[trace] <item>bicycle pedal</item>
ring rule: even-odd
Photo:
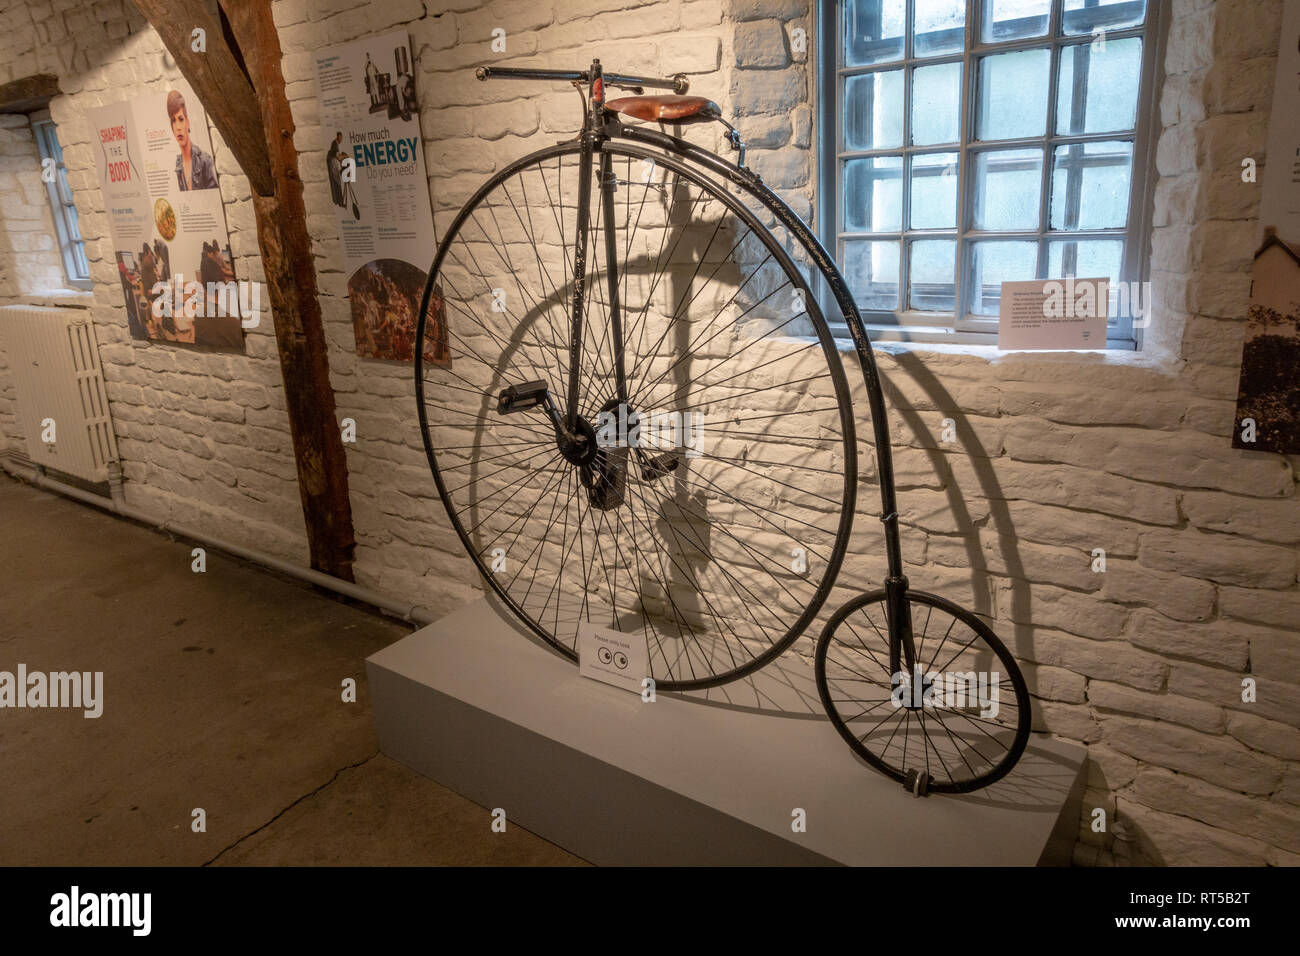
[[[929,796],[929,787],[932,777],[925,771],[910,770],[905,773],[904,786],[915,798]]]
[[[512,385],[501,391],[498,397],[498,413],[504,415],[532,409],[544,404],[548,395],[548,388],[545,381],[534,381],[516,385]]]
[[[646,482],[654,481],[667,476],[675,470],[681,462],[679,456],[673,453],[666,453],[654,458],[642,460],[641,476]]]

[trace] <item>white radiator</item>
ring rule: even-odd
[[[26,440],[28,457],[35,464],[94,482],[107,481],[107,464],[118,457],[98,355],[93,323],[87,310],[17,305],[0,308],[0,344],[5,350],[16,393],[19,417]]]

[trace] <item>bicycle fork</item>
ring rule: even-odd
[[[913,697],[907,705],[920,707],[924,686],[916,684],[918,661],[911,620],[910,603],[907,599],[908,579],[902,574],[886,578],[886,607],[889,635],[890,675],[895,678],[902,673],[911,682],[910,686]]]

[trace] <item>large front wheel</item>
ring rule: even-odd
[[[530,630],[573,659],[584,624],[619,632],[630,646],[646,648],[650,674],[662,690],[708,687],[748,674],[781,653],[812,621],[830,590],[846,549],[855,503],[857,471],[853,410],[836,344],[803,273],[745,205],[719,183],[675,157],[621,141],[606,141],[591,159],[589,196],[580,196],[582,150],[576,141],[545,149],[502,169],[471,198],[447,230],[433,263],[420,318],[416,376],[420,419],[430,465],[453,528],[493,590]],[[577,214],[582,201],[589,207],[576,428],[556,429],[568,415]],[[602,184],[602,151],[609,159]]]

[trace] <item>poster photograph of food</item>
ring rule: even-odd
[[[136,339],[243,352],[243,334],[238,311],[234,269],[206,114],[190,86],[178,80],[163,90],[89,111],[100,182],[103,189],[131,336]],[[186,295],[185,283],[202,283],[201,296]]]
[[[319,51],[315,61],[323,130],[328,138],[323,142],[325,171],[341,238],[357,354],[363,357],[394,361],[414,361],[416,328],[429,266],[436,246],[419,122],[417,92],[407,32],[398,31]],[[423,351],[424,360],[450,365],[445,316],[435,289]]]

